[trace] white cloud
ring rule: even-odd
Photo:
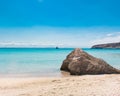
[[[112,36],[114,34],[111,33],[109,34],[106,35],[108,36]]]
[[[116,36],[120,35],[120,32],[116,32],[112,33],[107,33],[109,34],[105,35],[109,37]]]
[[[120,42],[120,32],[113,32],[115,33],[106,34],[106,37],[98,39],[95,40],[91,42],[93,44],[91,45],[100,44],[109,43]]]
[[[38,42],[18,42],[11,41],[7,42],[0,42],[0,47],[56,47],[56,45],[60,47],[64,47],[64,44],[56,43],[58,44],[53,43],[49,43],[45,42],[44,43]]]
[[[58,27],[40,26],[32,26],[34,27],[18,28],[0,28],[0,47],[53,47],[57,46],[62,47],[89,47],[93,45],[94,44],[104,43],[109,42],[120,41],[120,28],[116,33],[114,29],[104,28],[87,27],[87,28],[69,27]],[[92,40],[92,45],[91,43]]]

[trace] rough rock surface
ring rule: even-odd
[[[120,48],[120,42],[116,43],[112,43],[102,44],[95,45],[91,47],[93,48]]]
[[[70,72],[71,75],[77,75],[92,74],[115,74],[120,73],[120,70],[114,68],[108,64],[103,60],[96,58],[83,51],[82,49],[77,48],[69,54],[63,62],[63,63],[60,69],[61,70]]]

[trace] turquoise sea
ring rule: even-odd
[[[60,67],[62,63],[62,62],[66,57],[73,49],[74,48],[62,48],[58,49],[52,48],[0,48],[0,76],[61,76]],[[120,69],[120,49],[97,49],[83,48],[83,50],[96,57],[101,58],[108,62],[111,65],[119,69]]]

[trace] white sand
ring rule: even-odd
[[[88,75],[84,76],[75,76],[67,77],[59,78],[61,77],[49,78],[51,77],[43,78],[0,78],[0,96],[120,96],[120,75]]]

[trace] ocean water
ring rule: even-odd
[[[66,57],[73,49],[74,48],[62,48],[58,49],[52,48],[0,48],[0,76],[61,76],[62,74],[60,70],[60,67],[63,61]],[[111,65],[116,68],[120,69],[120,49],[97,49],[83,48],[83,50],[96,57],[103,59]]]

